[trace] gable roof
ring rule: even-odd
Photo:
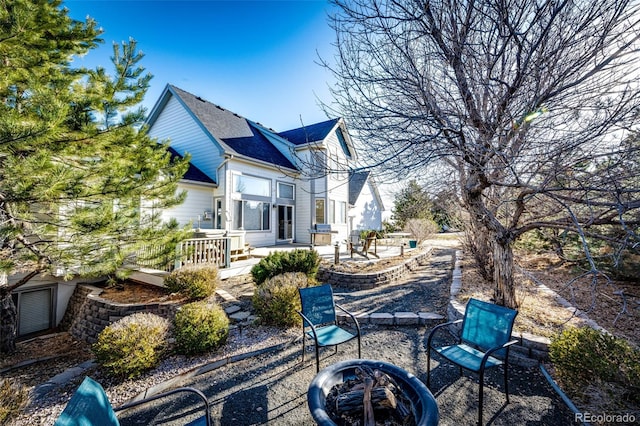
[[[335,127],[339,119],[333,119],[323,122],[314,124],[278,133],[282,137],[295,145],[301,145],[313,142],[324,140]]]
[[[226,154],[237,155],[272,164],[276,166],[297,170],[292,162],[279,151],[261,132],[258,127],[249,120],[210,102],[169,84],[166,90],[176,97],[210,137],[219,144],[221,148]]]
[[[349,176],[349,204],[355,205],[360,194],[369,176],[370,172],[368,171],[363,171],[359,172],[355,171],[350,171]]]
[[[183,179],[196,182],[211,184],[218,184],[216,182],[195,166],[190,162],[188,168],[183,177]],[[171,159],[179,158],[181,159],[184,157],[172,148],[170,147],[167,149],[171,156]]]
[[[384,210],[383,202],[378,190],[377,184],[376,184],[370,171],[359,171],[351,170],[349,173],[349,205],[355,205],[367,181],[370,182],[373,194],[376,198],[379,204],[381,210]]]

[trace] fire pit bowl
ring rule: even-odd
[[[393,378],[405,395],[411,402],[411,407],[417,426],[437,425],[439,417],[437,405],[435,399],[429,390],[417,377],[394,365],[382,361],[362,359],[354,359],[340,362],[329,366],[320,371],[311,382],[307,395],[307,401],[312,417],[319,426],[335,426],[336,424],[327,413],[326,406],[326,397],[335,385],[355,377],[355,368],[363,366],[369,367],[373,370],[377,369]]]

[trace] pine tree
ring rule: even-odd
[[[14,351],[16,315],[10,292],[39,274],[97,276],[122,272],[123,263],[144,245],[153,244],[171,251],[184,235],[175,222],[167,224],[160,223],[159,210],[181,203],[185,195],[176,193],[178,180],[186,171],[187,161],[172,161],[166,146],[150,138],[142,126],[144,109],[133,109],[143,98],[151,78],[139,64],[143,56],[132,39],[114,47],[112,76],[103,68],[92,70],[74,67],[73,58],[84,54],[102,42],[95,22],[89,18],[84,22],[71,19],[59,0],[0,0],[0,352]],[[10,274],[22,277],[16,281],[7,279]]]
[[[428,192],[420,186],[416,180],[411,180],[394,196],[394,206],[392,212],[392,218],[396,226],[402,230],[409,219],[432,219],[431,209],[432,205]]]

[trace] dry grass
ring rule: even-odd
[[[572,313],[558,303],[552,295],[541,291],[540,287],[530,280],[519,279],[520,285],[515,293],[519,304],[518,316],[513,328],[517,332],[526,332],[542,336],[549,337],[561,331],[567,325],[579,326],[583,323],[581,319],[575,317]],[[465,302],[470,298],[475,298],[483,300],[491,300],[493,293],[493,285],[483,279],[476,269],[472,259],[465,257],[462,264],[462,288],[458,299]]]
[[[25,386],[12,379],[0,379],[0,425],[5,424],[22,410],[28,404],[28,391]]]
[[[599,325],[615,335],[626,339],[636,345],[640,345],[640,329],[636,326],[640,315],[640,298],[636,296],[640,291],[636,284],[620,282],[608,282],[601,278],[595,283],[589,275],[576,280],[576,273],[567,266],[558,264],[554,258],[549,256],[533,256],[520,253],[516,256],[522,271],[516,275],[517,287],[516,294],[519,305],[519,314],[515,325],[516,331],[524,331],[543,336],[550,337],[567,327],[585,325],[585,321],[575,315],[572,310],[566,308],[552,295],[544,291],[545,286],[576,307]],[[465,258],[463,262],[463,288],[461,294],[462,301],[472,297],[488,300],[492,297],[493,289],[492,284],[485,282],[477,272],[471,258]],[[621,290],[625,296],[624,301],[620,294]]]

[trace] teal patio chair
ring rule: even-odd
[[[478,425],[482,425],[483,389],[484,373],[486,369],[503,366],[506,401],[509,403],[508,383],[508,361],[509,347],[518,341],[511,339],[512,330],[517,311],[497,305],[477,300],[472,298],[468,302],[463,319],[438,325],[429,334],[427,344],[427,387],[430,387],[430,373],[431,349],[441,356],[459,367],[462,375],[462,368],[479,374],[479,388]],[[462,328],[458,344],[436,348],[432,344],[432,340],[436,332],[446,326],[462,322]]]
[[[306,340],[307,336],[314,341],[316,360],[316,371],[319,372],[319,347],[334,346],[337,354],[337,345],[351,340],[357,337],[358,345],[358,358],[361,358],[361,333],[359,323],[353,314],[349,312],[339,305],[334,303],[332,288],[330,284],[324,284],[319,286],[304,288],[299,289],[301,304],[301,311],[297,311],[303,319],[302,360],[304,364],[304,359]],[[336,311],[336,307],[346,313],[351,319],[355,325],[355,333],[347,330],[337,325]]]
[[[174,394],[186,392],[197,395],[203,402],[205,415],[186,424],[189,426],[198,426],[202,425],[211,426],[209,404],[205,395],[200,391],[194,388],[188,387],[177,388],[145,399],[129,403],[116,408],[112,407],[102,386],[97,382],[87,376],[72,396],[65,408],[56,421],[53,426],[118,426],[119,422],[115,412],[139,406]]]

